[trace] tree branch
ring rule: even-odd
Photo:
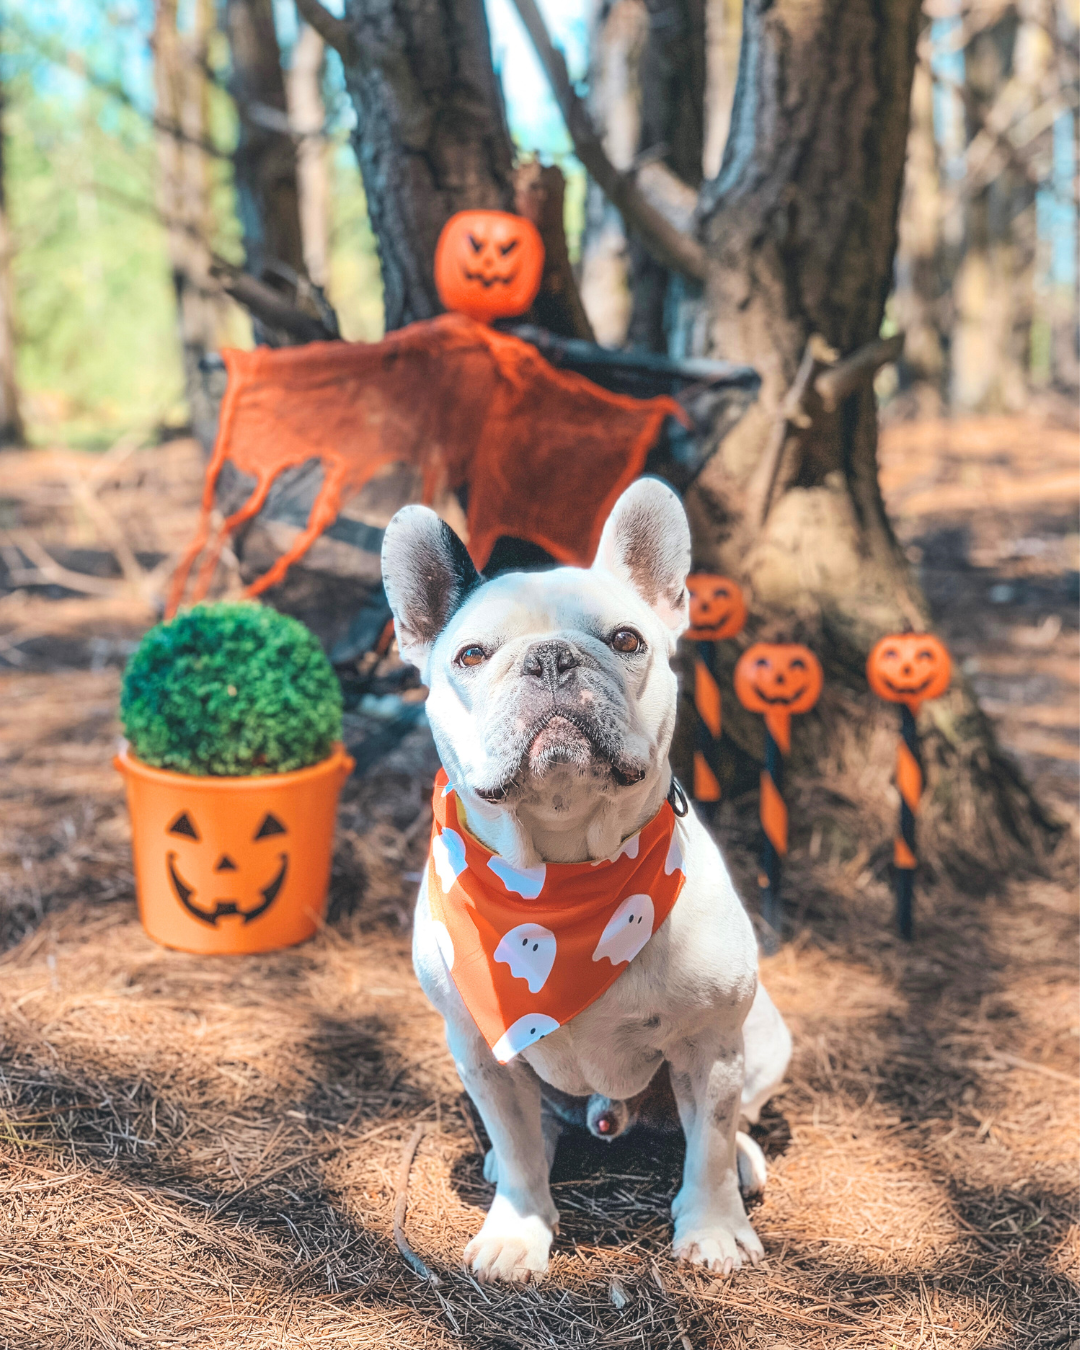
[[[554,47],[535,0],[514,0],[515,6],[528,32],[558,103],[578,157],[588,172],[656,259],[664,265],[698,281],[705,280],[707,265],[705,252],[696,240],[679,230],[648,202],[631,176],[620,173],[609,160],[584,104],[573,88],[562,53]],[[296,0],[304,7],[318,0]]]
[[[297,10],[301,18],[323,38],[325,42],[336,50],[343,58],[347,56],[353,44],[352,32],[347,22],[333,15],[317,0],[295,0]]]
[[[834,411],[842,400],[857,389],[865,380],[873,378],[880,367],[899,359],[904,345],[904,333],[899,333],[888,338],[876,340],[858,349],[852,354],[817,376],[814,382],[814,387],[827,411]]]

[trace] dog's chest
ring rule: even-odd
[[[568,1024],[523,1052],[523,1056],[544,1081],[564,1092],[577,1096],[586,1096],[595,1093],[615,1099],[623,1099],[636,1095],[648,1085],[664,1057],[663,1045],[671,1030],[658,1011],[633,1011],[620,1007],[621,1000],[605,995]]]

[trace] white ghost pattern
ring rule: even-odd
[[[592,955],[592,960],[596,962],[606,958],[614,965],[633,960],[647,943],[652,935],[655,913],[651,898],[645,894],[634,894],[622,901],[608,922]]]
[[[560,1024],[556,1019],[546,1014],[532,1013],[519,1018],[506,1030],[493,1047],[493,1053],[499,1064],[506,1064],[524,1049],[558,1028]]]
[[[640,831],[623,841],[618,850],[607,858],[595,861],[592,866],[597,866],[603,863],[615,863],[624,855],[633,860],[638,857],[640,842]]]
[[[455,955],[453,943],[447,926],[439,920],[431,920],[431,925],[439,951],[448,970],[453,970]]]
[[[524,978],[527,982],[530,993],[536,994],[542,989],[550,974],[556,957],[557,945],[555,935],[550,929],[535,923],[525,923],[512,928],[502,937],[494,953],[495,962],[508,964],[513,978]]]
[[[526,899],[534,899],[538,897],[543,887],[546,877],[546,865],[542,864],[529,868],[516,868],[499,855],[493,855],[489,860],[487,865],[502,881],[507,891],[514,891]]]
[[[437,874],[444,893],[449,893],[456,879],[466,868],[465,847],[463,837],[452,829],[444,828],[432,841],[432,856]]]
[[[678,829],[673,831],[665,865],[665,874],[670,874],[676,870],[685,872],[683,855],[678,838]]]

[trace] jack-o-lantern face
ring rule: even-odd
[[[822,668],[816,656],[804,645],[757,643],[746,650],[736,665],[734,679],[736,693],[741,703],[750,711],[767,715],[771,713],[796,714],[811,710],[819,697],[823,682]]]
[[[884,700],[903,703],[914,711],[923,700],[936,698],[947,689],[951,676],[951,662],[949,654],[943,643],[932,634],[910,634],[890,635],[880,640],[871,651],[867,664],[867,677],[872,690]]]
[[[538,229],[526,218],[500,211],[478,210],[459,212],[449,219],[441,232],[435,252],[434,277],[440,298],[447,309],[465,314],[481,322],[519,315],[528,309],[539,290],[544,263],[544,247]]]
[[[718,640],[733,637],[742,630],[748,614],[740,586],[729,578],[705,573],[696,573],[689,576],[686,582],[690,597],[690,626],[685,636],[694,640]]]
[[[245,926],[266,912],[276,899],[288,875],[289,855],[280,848],[288,829],[273,813],[264,811],[251,823],[250,834],[238,829],[228,851],[205,850],[194,812],[182,810],[167,827],[168,846],[165,863],[171,889],[179,903],[196,920],[215,927],[221,919],[236,916]]]

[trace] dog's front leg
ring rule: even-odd
[[[736,1137],[743,1072],[742,1036],[736,1036],[707,1044],[697,1040],[683,1042],[669,1058],[672,1085],[687,1142],[683,1182],[671,1208],[675,1224],[673,1252],[676,1258],[725,1274],[741,1267],[745,1259],[755,1265],[764,1254],[762,1245],[747,1218],[739,1189],[736,1162]]]
[[[500,1067],[481,1038],[467,1033],[456,1035],[451,1029],[447,1034],[460,1078],[480,1114],[493,1147],[496,1194],[481,1229],[465,1248],[464,1258],[478,1279],[520,1283],[541,1277],[547,1270],[549,1250],[559,1220],[549,1189],[549,1159],[542,1128],[540,1083],[533,1071],[520,1059]]]

